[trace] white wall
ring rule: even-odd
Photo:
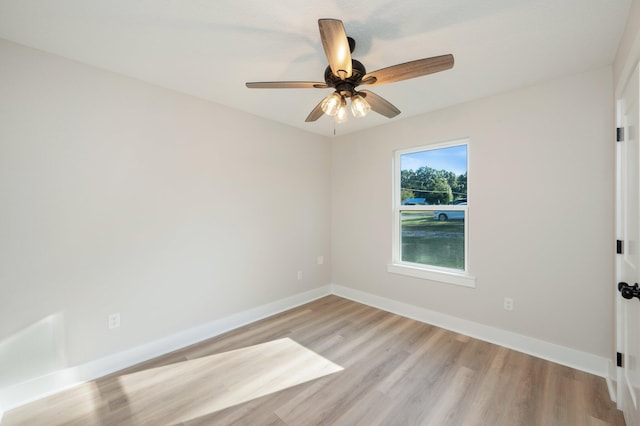
[[[614,163],[612,70],[605,68],[511,92],[405,120],[334,140],[332,155],[332,228],[333,280],[336,284],[608,358],[612,356],[614,253]],[[470,270],[477,278],[477,287],[473,289],[387,273],[386,268],[391,259],[392,219],[392,159],[394,150],[466,137],[470,138],[469,181]],[[502,310],[504,296],[514,298],[514,312]]]
[[[139,345],[234,313],[330,283],[330,143],[325,139],[201,100],[0,40],[0,345],[49,316],[63,320],[62,358],[69,367]],[[123,326],[111,331],[107,329],[107,315],[119,311]],[[317,255],[324,255],[327,262],[322,267],[316,264]],[[303,279],[298,281],[296,271],[303,270]],[[29,354],[24,353],[24,362],[30,363]]]

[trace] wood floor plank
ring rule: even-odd
[[[2,425],[186,425],[272,425],[276,426],[313,425],[510,425],[562,426],[587,425],[624,425],[623,417],[610,400],[604,379],[486,342],[386,312],[335,296],[328,296],[144,363],[59,393],[5,413]],[[236,351],[268,345],[288,338],[295,344],[344,369],[297,385],[294,377],[308,369],[306,361],[280,363],[278,368],[257,361],[258,353],[242,357]],[[239,390],[255,392],[247,401],[217,406],[211,402],[215,394],[227,399],[227,393]],[[264,356],[277,360],[284,349],[265,346]],[[282,390],[264,393],[260,389],[274,385]],[[230,372],[237,380],[235,385],[222,378]]]

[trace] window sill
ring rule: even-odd
[[[472,288],[475,288],[476,284],[476,277],[463,273],[452,272],[443,270],[428,269],[401,264],[390,264],[386,267],[388,272],[408,276],[451,284]]]

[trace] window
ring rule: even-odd
[[[468,224],[469,205],[467,196],[468,140],[463,140],[442,144],[425,146],[408,150],[396,151],[394,162],[394,228],[393,261],[387,269],[391,272],[473,287],[476,280],[468,272],[469,257],[468,242],[469,229]]]

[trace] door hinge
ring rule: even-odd
[[[619,367],[623,367],[623,354],[619,352],[617,352],[616,357],[616,366]]]
[[[616,130],[616,141],[619,142],[624,141],[624,128],[622,127],[617,127]]]
[[[623,241],[621,240],[616,240],[616,254],[623,254]]]

